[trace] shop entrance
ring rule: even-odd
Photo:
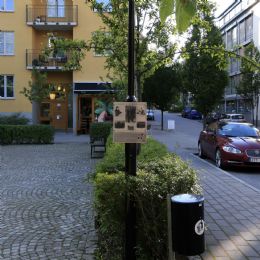
[[[89,127],[94,118],[93,103],[93,99],[91,96],[85,95],[80,95],[78,98],[78,128],[77,126],[78,133],[83,133],[81,134],[88,133],[89,131]]]

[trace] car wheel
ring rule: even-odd
[[[216,167],[221,168],[223,169],[224,167],[223,162],[221,156],[220,150],[218,149],[217,148],[215,155],[215,163]]]
[[[201,146],[201,143],[198,143],[198,154],[200,158],[205,158],[205,156],[203,150]]]

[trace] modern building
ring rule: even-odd
[[[111,97],[110,83],[106,79],[106,72],[104,68],[105,57],[95,54],[94,50],[86,53],[85,59],[81,62],[82,70],[76,70],[64,71],[63,66],[70,58],[70,54],[63,51],[54,54],[50,54],[47,58],[42,56],[42,50],[49,44],[53,38],[65,38],[89,41],[91,37],[92,33],[100,27],[101,23],[100,19],[87,1],[83,0],[0,0],[0,113],[6,115],[19,112],[30,118],[32,117],[32,105],[24,95],[20,93],[24,87],[28,87],[30,81],[32,81],[32,69],[34,68],[47,73],[47,82],[53,86],[53,92],[51,96],[42,102],[38,116],[41,123],[53,125],[57,129],[62,129],[73,128],[74,133],[78,133],[86,131],[90,122],[94,121],[96,116],[95,113],[97,101]]]
[[[260,50],[260,0],[235,0],[218,18],[217,24],[221,31],[226,48],[226,49],[236,51],[239,55],[243,55],[244,47],[253,41],[255,46]],[[251,110],[247,100],[244,99],[236,93],[236,87],[240,80],[241,75],[240,68],[241,63],[239,59],[231,58],[230,61],[228,70],[229,76],[229,84],[226,88],[222,110],[225,112],[235,112],[244,113],[250,120]]]

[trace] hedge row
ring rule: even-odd
[[[6,116],[4,115],[0,115],[0,125],[27,125],[30,121],[29,119],[21,115],[21,113],[17,113],[10,115]]]
[[[96,259],[108,259],[119,260],[123,259],[124,251],[125,211],[125,199],[126,193],[134,198],[137,210],[137,260],[148,260],[152,259],[163,260],[168,259],[167,255],[168,251],[167,246],[168,242],[167,233],[167,194],[193,193],[200,194],[201,192],[196,173],[187,163],[183,161],[175,154],[168,153],[166,147],[149,137],[147,143],[142,145],[140,154],[138,156],[138,168],[136,177],[130,176],[126,177],[124,171],[124,145],[113,143],[110,136],[107,143],[107,151],[103,160],[97,165],[94,180],[94,203],[97,223],[98,245],[95,256]]]
[[[0,144],[48,144],[53,143],[54,137],[54,130],[52,127],[43,125],[0,125]]]

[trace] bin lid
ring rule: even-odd
[[[204,201],[204,197],[202,195],[190,194],[178,194],[180,195],[176,195],[171,197],[171,201],[177,203],[197,203],[202,202]]]

